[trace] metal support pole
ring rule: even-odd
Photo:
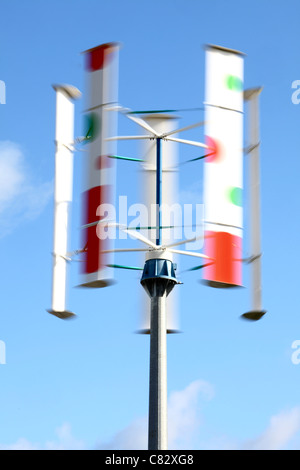
[[[149,386],[149,410],[148,433],[148,450],[167,450],[167,333],[166,310],[166,299],[177,283],[174,266],[170,254],[168,255],[164,249],[148,251],[142,277],[141,283],[151,300],[150,333],[150,363]]]
[[[151,299],[150,336],[150,365],[149,388],[149,410],[148,433],[148,450],[167,450],[167,333],[166,310],[166,298],[177,282],[175,276],[172,260],[167,258],[164,250],[160,251],[156,250],[148,253],[148,258],[145,264],[141,283],[149,295]],[[162,192],[162,170],[161,147],[161,138],[156,138],[156,209],[157,213],[156,222],[156,245],[161,246],[161,214]]]
[[[156,152],[157,150],[156,157],[156,204],[157,216],[156,220],[157,228],[157,236],[156,243],[159,247],[161,243],[161,212],[162,190],[162,172],[161,149],[161,138],[157,138],[156,141]]]
[[[162,296],[155,296],[151,298],[151,319],[150,342],[150,376],[149,399],[149,418],[148,441],[148,450],[167,450],[167,344],[166,321],[166,311],[165,307],[166,297],[166,293]]]

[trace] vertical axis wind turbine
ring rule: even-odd
[[[166,301],[168,296],[178,282],[175,275],[174,254],[206,259],[206,264],[189,269],[193,271],[204,268],[203,281],[211,287],[234,287],[242,285],[242,246],[243,218],[242,196],[243,184],[242,170],[243,142],[243,100],[250,101],[250,146],[251,226],[252,310],[242,316],[251,320],[258,320],[264,315],[261,304],[261,251],[260,232],[258,102],[259,89],[253,89],[243,92],[243,53],[217,46],[207,46],[205,121],[177,129],[170,129],[166,124],[167,116],[149,115],[143,118],[117,104],[116,69],[118,44],[109,42],[85,52],[90,91],[87,108],[87,132],[83,139],[88,149],[85,160],[84,221],[83,230],[84,238],[83,247],[72,254],[67,249],[69,218],[69,208],[72,198],[73,160],[74,141],[73,130],[73,102],[81,93],[75,88],[67,85],[54,87],[56,91],[56,134],[52,306],[49,312],[63,319],[73,317],[74,313],[66,309],[66,290],[67,262],[72,259],[73,254],[83,253],[83,278],[81,286],[102,288],[113,282],[111,268],[124,266],[112,265],[110,257],[115,252],[146,251],[144,267],[140,282],[150,299],[150,324],[147,328],[150,338],[149,402],[148,443],[149,450],[166,450],[168,446],[167,437],[167,335],[170,331],[168,327]],[[202,147],[207,154],[189,161],[204,159],[204,199],[205,213],[204,252],[181,250],[177,246],[191,240],[171,241],[166,239],[163,234],[166,223],[163,205],[175,202],[169,190],[169,184],[176,190],[175,179],[167,173],[174,170],[174,160],[168,161],[167,141]],[[111,146],[115,142],[129,139],[155,141],[155,149],[151,149],[151,157],[144,167],[149,194],[146,204],[156,206],[155,221],[151,220],[146,237],[138,230],[130,230],[115,221],[106,221],[104,207],[114,198],[115,178],[114,158],[136,161],[140,159],[116,157]],[[115,249],[108,238],[101,238],[101,231],[111,224],[133,236],[148,248]],[[118,110],[148,133],[137,136],[110,136],[116,129],[116,121],[112,111]],[[179,138],[175,134],[205,124],[206,142],[202,143]]]

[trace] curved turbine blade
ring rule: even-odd
[[[183,244],[188,243],[201,239],[205,238],[204,237],[203,235],[199,235],[201,236],[191,238],[189,239],[182,240],[178,242],[172,244],[164,245],[164,247],[169,248],[169,247],[178,246]]]
[[[163,134],[161,137],[164,138],[173,134],[174,134],[197,127],[202,126],[206,123],[204,121],[200,121],[202,122],[195,123],[188,126],[171,131]]]
[[[147,123],[142,119],[140,118],[135,117],[129,114],[126,115],[126,116],[140,126],[152,134],[157,137],[159,137],[159,134]]]
[[[146,139],[154,139],[154,137],[150,135],[139,135],[137,136],[118,136],[107,138],[106,137],[105,141],[124,140],[129,140]]]
[[[117,155],[108,155],[108,158],[123,160],[128,161],[140,162],[144,162],[144,160],[142,159],[134,158],[130,157],[126,157]]]
[[[111,226],[113,226],[117,224],[111,219],[101,219],[103,220],[99,220],[86,224],[82,225],[81,228],[83,229],[98,225],[99,224],[103,224]]]
[[[140,233],[126,228],[119,228],[123,231],[127,233],[134,238],[135,238],[141,241],[151,247],[155,249],[157,249],[160,247],[154,243],[150,240],[145,237]]]
[[[134,270],[143,270],[143,268],[139,267],[132,266],[128,266],[116,264],[109,264],[106,266],[113,268],[123,269]]]
[[[182,143],[195,146],[204,148],[209,149],[211,148],[207,145],[199,142],[182,139],[181,139],[170,137],[169,138],[168,136],[163,139],[166,140]]]
[[[179,273],[180,274],[187,272],[195,271],[198,270],[202,269],[207,266],[213,264],[211,263],[206,263],[201,265],[200,265],[190,268],[184,270]]]
[[[122,249],[103,250],[102,249],[102,253],[113,253],[130,252],[142,252],[149,251],[149,249],[143,248],[137,249],[139,248],[128,249],[124,249],[120,248]]]
[[[206,255],[202,254],[203,253],[194,252],[190,252],[182,250],[170,249],[167,250],[170,252],[185,255],[196,257],[198,257],[208,259],[212,259]]]

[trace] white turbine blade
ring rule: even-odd
[[[114,253],[131,252],[142,252],[149,251],[149,249],[147,248],[140,248],[124,249],[120,248],[122,249],[103,250],[102,253]]]
[[[123,114],[126,114],[131,111],[129,108],[124,108],[123,106],[119,105],[114,105],[116,106],[111,106],[107,107],[107,111],[117,111]]]
[[[213,259],[208,256],[201,253],[196,252],[192,252],[181,250],[172,249],[168,249],[169,252],[185,255],[190,256],[202,258],[209,259]]]
[[[116,223],[111,219],[103,219],[101,220],[95,221],[81,226],[82,229],[88,228],[99,224],[103,224],[111,226],[114,226]]]
[[[150,240],[145,237],[140,233],[134,230],[128,229],[128,227],[124,225],[114,222],[110,222],[109,219],[105,219],[107,220],[102,220],[93,222],[85,225],[81,228],[85,228],[100,224],[104,224],[108,227],[115,227],[122,231],[139,240],[151,247],[157,250],[158,246]],[[109,250],[109,252],[113,252],[115,250]]]
[[[107,204],[113,205],[115,201],[116,186],[116,167],[114,159],[107,162],[108,156],[116,154],[116,146],[114,142],[107,142],[107,138],[117,135],[117,113],[106,112],[113,103],[117,104],[118,90],[118,57],[119,43],[105,43],[88,50],[84,51],[85,63],[85,72],[88,85],[86,95],[86,107],[87,132],[85,136],[89,137],[87,144],[88,154],[84,159],[82,194],[83,201],[82,208],[83,224],[92,224],[97,218],[101,220],[101,207]],[[113,263],[113,259],[109,257],[102,258],[101,250],[112,248],[114,243],[114,238],[109,236],[103,237],[98,234],[96,228],[102,229],[102,224],[82,229],[82,242],[86,249],[83,259],[83,264],[80,275],[80,286],[98,288],[108,286],[113,280],[113,271],[106,266]]]
[[[150,125],[146,123],[143,119],[132,116],[127,114],[127,117],[139,125],[146,130],[153,134],[154,136],[159,137],[159,135]]]
[[[249,260],[251,268],[251,311],[243,315],[246,318],[253,320],[259,320],[266,312],[262,307],[262,286],[261,263],[261,232],[260,209],[260,171],[259,132],[259,95],[262,89],[261,87],[244,91],[244,99],[249,102],[249,123],[250,127],[249,132],[250,142],[250,146],[248,158],[249,159],[250,195],[250,246],[252,255]]]
[[[137,136],[117,136],[104,139],[107,141],[122,140],[129,140],[146,139],[153,139],[155,138],[151,135],[139,135]]]
[[[243,184],[243,156],[242,152],[243,142],[243,99],[244,65],[243,54],[217,46],[206,46],[205,108],[205,119],[206,123],[205,132],[207,142],[211,147],[215,147],[210,158],[204,160],[203,168],[205,237],[211,237],[210,243],[205,243],[204,253],[215,258],[215,265],[204,269],[203,278],[209,285],[217,287],[242,285],[242,264],[239,260],[242,256],[243,230],[243,208],[242,204]]]
[[[188,130],[197,127],[202,126],[206,123],[204,121],[200,121],[202,122],[195,123],[185,127],[174,130],[170,132],[165,133],[160,137],[164,138],[173,134],[174,134]]]
[[[164,140],[177,142],[186,144],[195,146],[200,147],[207,149],[209,149],[211,148],[207,145],[199,142],[182,139],[170,137],[168,137],[168,136],[164,138]]]
[[[250,225],[251,243],[251,251],[254,258],[251,264],[252,270],[252,306],[253,310],[262,310],[262,299],[261,276],[261,246],[260,207],[260,159],[258,143],[259,143],[259,112],[258,97],[261,90],[259,88],[249,100],[250,108],[250,137],[253,148],[249,155],[250,177],[250,201],[251,221]]]
[[[130,230],[124,229],[121,228],[121,230],[127,233],[134,238],[135,238],[141,241],[151,247],[155,249],[156,249],[160,248],[154,243],[150,240],[145,237],[140,233],[139,232]]]
[[[56,92],[56,114],[55,137],[56,144],[55,157],[55,176],[54,199],[54,226],[53,249],[52,288],[52,303],[49,312],[62,318],[67,318],[73,314],[66,309],[67,279],[67,264],[69,260],[67,252],[70,218],[70,207],[72,202],[73,190],[73,153],[72,142],[74,142],[74,105],[73,100],[77,99],[80,95],[80,91],[70,85],[53,85]]]
[[[110,223],[108,222],[105,224],[109,227],[115,227],[122,231],[139,240],[146,244],[152,248],[156,249],[160,248],[154,243],[148,239],[140,233],[134,230],[129,229],[126,225],[124,225],[114,222]]]
[[[202,236],[195,237],[188,239],[183,240],[179,242],[174,243],[172,244],[164,245],[165,248],[173,247],[174,246],[178,246],[183,244],[188,243],[199,240],[204,238],[204,235],[200,235]]]

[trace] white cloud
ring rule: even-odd
[[[56,429],[56,434],[58,439],[54,441],[47,441],[45,446],[46,450],[84,450],[84,442],[75,438],[72,434],[71,429],[71,425],[68,423],[64,423]]]
[[[288,445],[291,440],[300,429],[300,407],[296,407],[290,410],[285,411],[271,417],[269,426],[267,428],[258,438],[245,442],[243,448],[250,450],[283,450]]]
[[[212,437],[202,440],[199,433],[205,429],[201,412],[202,402],[201,398],[208,400],[213,399],[213,390],[210,384],[201,380],[197,380],[188,385],[185,389],[171,393],[168,405],[168,418],[169,422],[168,445],[169,450],[184,449],[189,449],[236,450],[240,449],[249,450],[281,450],[289,446],[300,430],[300,406],[278,414],[271,417],[269,425],[261,435],[254,439],[243,442],[239,442],[225,435]],[[140,450],[147,449],[147,416],[135,420],[122,430],[114,435],[109,442],[100,444],[97,448],[108,450]]]
[[[197,380],[186,387],[185,389],[171,393],[168,406],[168,417],[169,421],[168,430],[169,449],[188,449],[193,447],[193,442],[202,423],[200,400],[201,396],[210,400],[213,396],[213,388],[208,382]]]
[[[204,381],[196,380],[182,390],[171,393],[168,405],[168,417],[169,425],[168,448],[172,450],[181,449],[190,450],[194,449],[229,450],[282,450],[293,446],[293,439],[299,438],[300,424],[300,406],[277,414],[271,417],[269,425],[263,433],[256,438],[240,443],[225,435],[219,436],[212,436],[208,439],[201,440],[200,433],[205,431],[205,425],[202,411],[203,403],[202,399],[211,400],[214,394],[211,385]],[[134,420],[129,425],[118,432],[109,441],[96,444],[96,448],[106,450],[142,450],[147,449],[147,415]],[[19,438],[15,443],[7,445],[0,445],[0,450],[86,450],[85,441],[73,437],[70,423],[64,423],[55,430],[56,438],[45,443],[34,444],[24,438]],[[299,449],[299,443],[294,449]]]
[[[288,446],[300,430],[300,406],[278,414],[271,417],[269,425],[261,435],[251,440],[241,442],[225,435],[220,436],[216,435],[206,439],[202,439],[205,428],[202,411],[203,399],[210,400],[214,397],[213,387],[205,381],[196,380],[180,391],[171,392],[168,404],[168,448],[172,450],[181,449],[215,449],[232,450],[236,449],[259,450],[279,450]],[[126,427],[114,435],[109,442],[98,444],[99,449],[114,450],[138,450],[147,449],[147,417],[136,419]]]
[[[126,427],[120,431],[115,434],[110,441],[97,444],[97,449],[108,450],[143,450],[147,449],[147,417],[141,417],[136,419]]]
[[[8,141],[0,142],[0,216],[1,228],[0,237],[5,236],[21,223],[37,218],[45,207],[53,193],[53,185],[52,181],[46,182],[40,182],[34,181],[30,172],[27,168],[24,155],[20,146],[15,143]]]
[[[27,440],[28,439],[23,438],[19,438],[15,443],[8,445],[0,445],[0,450],[38,450],[38,447]]]
[[[198,430],[201,423],[201,417],[200,396],[202,395],[207,399],[211,399],[213,395],[213,390],[211,385],[204,381],[196,380],[182,390],[173,392],[170,395],[168,406],[168,445],[169,449],[192,448],[194,437]],[[98,445],[98,448],[109,450],[140,450],[147,449],[147,443],[148,439],[147,435],[148,417],[142,417],[136,419],[122,430],[114,435],[110,441]]]
[[[34,444],[30,442],[24,438],[19,438],[15,443],[8,445],[0,445],[0,450],[84,450],[85,448],[84,442],[75,438],[72,434],[71,427],[69,423],[64,423],[54,431],[58,439],[51,441],[47,441],[45,446],[38,444]]]
[[[9,203],[21,193],[25,178],[24,173],[24,169],[22,164],[23,156],[19,146],[11,142],[0,142],[0,211],[3,212]]]

